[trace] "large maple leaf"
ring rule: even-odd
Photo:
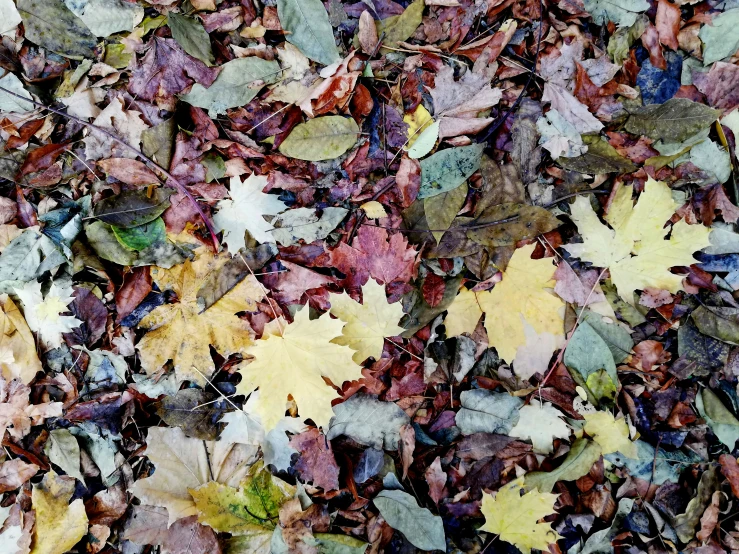
[[[550,544],[554,543],[560,538],[557,532],[552,529],[550,523],[537,523],[542,518],[555,512],[553,506],[558,494],[542,493],[535,489],[521,496],[522,480],[520,479],[506,485],[498,491],[495,497],[487,493],[483,493],[481,510],[486,522],[479,530],[487,532],[498,534],[500,539],[514,545],[523,552],[530,552],[531,548],[547,551]]]
[[[198,301],[197,293],[210,274],[220,268],[228,258],[227,256],[214,257],[211,253],[202,252],[195,259],[169,269],[152,269],[152,277],[162,291],[170,290],[176,293],[178,302],[157,307],[140,322],[139,326],[150,330],[138,344],[142,366],[149,374],[160,370],[168,360],[172,360],[178,381],[188,379],[202,385],[215,369],[210,353],[210,344],[225,356],[242,351],[252,343],[253,333],[248,323],[234,315],[239,312],[256,309],[255,302],[264,296],[254,276],[247,277],[205,311]]]
[[[356,289],[367,283],[370,276],[384,284],[391,283],[397,281],[406,282],[415,277],[417,252],[408,245],[407,239],[398,233],[389,238],[386,229],[366,225],[359,228],[357,235],[352,242],[352,246],[342,243],[331,252],[330,264],[346,275],[345,286]]]
[[[621,297],[629,303],[634,304],[634,290],[650,287],[667,290],[673,294],[682,289],[682,277],[669,272],[671,267],[695,264],[693,253],[708,246],[710,230],[701,225],[690,225],[682,219],[673,225],[669,239],[664,238],[670,230],[664,226],[679,206],[672,198],[671,189],[664,183],[649,178],[636,204],[632,202],[632,186],[624,186],[617,193],[605,218],[610,228],[600,221],[586,197],[578,197],[571,206],[571,218],[575,222],[582,237],[583,243],[565,245],[565,249],[573,255],[596,266],[609,269],[612,281]]]
[[[371,279],[362,289],[363,303],[358,303],[345,293],[339,294],[332,293],[330,297],[331,307],[331,314],[346,322],[341,336],[336,338],[333,342],[348,346],[356,351],[353,356],[353,361],[361,363],[371,356],[378,360],[382,355],[385,338],[399,335],[405,330],[397,325],[398,321],[403,317],[404,313],[400,302],[388,303],[384,287]]]
[[[284,417],[288,395],[296,401],[301,419],[311,418],[319,427],[327,426],[333,414],[331,402],[340,395],[323,380],[324,376],[337,386],[345,382],[361,378],[361,368],[352,359],[354,351],[347,346],[330,342],[341,335],[345,322],[339,319],[334,319],[327,313],[314,320],[309,319],[309,310],[305,307],[296,313],[293,323],[277,328],[277,322],[265,329],[265,335],[245,352],[255,360],[240,364],[239,371],[243,379],[237,386],[237,394],[249,394],[258,388],[260,392],[254,406],[254,411],[260,418],[265,431],[269,431]]]
[[[553,275],[556,269],[551,259],[530,259],[536,244],[531,244],[515,251],[500,282],[490,291],[475,292],[465,291],[458,295],[449,308],[445,323],[448,337],[455,336],[465,332],[472,333],[483,313],[486,314],[485,327],[489,337],[490,345],[496,348],[501,358],[508,362],[514,361],[519,347],[527,345],[527,329],[532,328],[535,333],[559,336],[563,334],[564,302],[550,291],[554,284]],[[556,341],[551,341],[553,350],[556,346]]]

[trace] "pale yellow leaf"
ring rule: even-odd
[[[635,206],[632,201],[632,186],[624,186],[617,193],[605,218],[611,228],[603,224],[593,210],[589,199],[582,196],[577,198],[571,206],[571,218],[575,222],[584,242],[568,245],[564,247],[573,255],[596,266],[609,269],[612,281],[623,299],[634,304],[634,291],[651,287],[675,293],[683,288],[682,283],[683,278],[670,272],[670,267],[689,266],[696,262],[693,253],[708,246],[710,230],[702,225],[689,225],[683,220],[678,221],[671,229],[665,225],[678,207],[667,184],[649,179]],[[670,238],[664,239],[669,232]]]
[[[433,118],[423,104],[419,104],[416,109],[412,114],[406,114],[402,120],[408,125],[407,134],[408,140],[405,148],[411,148],[415,142],[420,137],[421,133],[433,123]]]
[[[556,269],[551,258],[530,259],[536,244],[531,244],[515,251],[501,280],[491,291],[461,293],[450,306],[445,323],[448,337],[455,336],[463,332],[472,333],[481,314],[485,313],[485,327],[488,334],[490,346],[495,347],[500,357],[509,363],[515,359],[518,348],[527,342],[525,324],[530,325],[536,333],[549,333],[556,336],[563,335],[564,302],[550,290],[554,286],[553,274]]]
[[[361,205],[360,207],[365,213],[367,217],[371,219],[375,219],[387,217],[387,214],[382,204],[376,201],[370,201]]]
[[[547,551],[549,545],[555,543],[560,537],[557,532],[552,529],[550,523],[537,523],[540,519],[555,512],[553,506],[558,494],[542,493],[534,489],[521,496],[523,488],[523,479],[519,479],[506,485],[498,491],[494,499],[490,494],[483,492],[481,511],[485,518],[485,523],[479,530],[499,535],[500,539],[513,545],[524,552],[530,552],[531,548]]]
[[[553,447],[553,439],[558,438],[567,439],[570,435],[570,427],[562,420],[563,414],[549,403],[540,403],[535,400],[530,404],[522,406],[520,410],[518,423],[509,431],[509,436],[531,440],[535,452],[542,454],[551,454]]]
[[[341,386],[343,382],[361,378],[361,368],[352,359],[354,352],[351,348],[330,342],[342,334],[343,320],[334,319],[327,313],[314,320],[309,320],[309,308],[305,307],[296,313],[293,323],[283,326],[281,334],[271,334],[263,337],[244,352],[255,359],[241,364],[238,369],[243,378],[237,386],[237,394],[249,394],[258,388],[261,393],[254,405],[254,411],[260,418],[265,431],[269,431],[283,418],[289,395],[296,401],[301,419],[311,418],[318,427],[326,426],[333,415],[331,401],[340,395],[323,381],[324,376],[337,386]]]
[[[253,343],[253,334],[249,324],[235,315],[237,312],[253,310],[256,306],[255,302],[263,298],[263,292],[253,276],[247,277],[204,312],[197,298],[197,292],[211,273],[217,270],[229,259],[228,255],[215,257],[208,252],[201,252],[195,259],[169,269],[152,268],[152,277],[162,291],[170,290],[176,293],[178,302],[157,307],[140,322],[139,326],[150,330],[137,344],[143,368],[150,374],[160,370],[168,360],[172,360],[178,381],[190,380],[203,385],[215,369],[210,352],[210,345],[214,346],[218,352],[225,356],[242,351]]]
[[[68,305],[74,300],[72,287],[67,286],[57,287],[53,281],[47,293],[42,295],[40,283],[33,280],[14,290],[22,304],[26,320],[30,329],[38,333],[40,344],[47,349],[58,348],[62,342],[62,334],[69,332],[81,325],[83,322],[72,316],[60,315],[69,310]]]
[[[634,459],[638,458],[638,453],[636,444],[629,439],[629,429],[625,419],[616,419],[611,413],[600,411],[590,413],[584,413],[583,416],[586,420],[586,424],[584,428],[585,432],[593,438],[595,442],[601,446],[603,455],[618,452],[630,458]]]
[[[356,351],[353,355],[353,360],[358,364],[364,362],[368,357],[381,358],[385,338],[399,335],[405,330],[397,325],[398,321],[403,317],[404,313],[400,302],[388,303],[384,286],[371,279],[362,288],[362,305],[355,301],[346,293],[330,295],[331,313],[346,323],[343,328],[342,335],[336,338],[332,342],[349,347]]]
[[[24,384],[28,384],[42,368],[41,363],[37,355],[34,337],[20,311],[8,295],[2,294],[0,298],[0,373],[8,381],[18,377]]]
[[[75,491],[75,482],[73,478],[61,477],[51,470],[39,485],[34,485],[32,493],[32,505],[34,509],[36,519],[33,544],[31,554],[62,554],[68,551],[84,537],[88,528],[88,521],[83,500],[78,498],[70,504],[69,501]]]

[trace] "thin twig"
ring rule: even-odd
[[[167,183],[181,193],[185,195],[195,208],[211,236],[216,251],[220,249],[219,241],[217,237],[217,233],[212,223],[190,191],[183,185],[170,173],[152,159],[136,148],[109,131],[92,123],[86,121],[80,118],[18,94],[0,85],[0,91],[48,111],[76,122],[96,131],[101,133],[133,153],[158,170],[167,177]]]

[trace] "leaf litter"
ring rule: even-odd
[[[15,554],[186,552],[243,553],[520,552],[739,552],[739,449],[739,254],[737,166],[739,9],[730,2],[386,0],[360,1],[0,0],[2,27],[0,98],[0,377],[0,551]]]

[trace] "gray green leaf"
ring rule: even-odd
[[[298,159],[310,161],[332,160],[342,155],[354,146],[359,136],[359,127],[353,119],[340,116],[323,116],[308,121],[308,122],[297,125],[279,147],[279,151],[286,156]]]
[[[73,59],[81,59],[94,56],[94,49],[97,43],[97,39],[82,21],[71,11],[67,7],[62,0],[17,0],[17,8],[23,20],[25,32],[25,38],[38,45],[51,51]]]
[[[333,408],[335,415],[331,420],[326,436],[328,440],[344,435],[361,444],[387,450],[397,451],[400,438],[400,427],[410,423],[409,416],[398,406],[391,402],[380,401],[375,396],[362,394],[355,394],[346,401]]]
[[[209,66],[213,65],[215,59],[213,54],[209,36],[202,24],[198,19],[179,14],[175,12],[170,11],[167,17],[167,23],[176,42],[191,56],[202,61]],[[224,64],[224,68],[229,64]]]
[[[279,20],[283,29],[288,32],[286,39],[297,47],[304,54],[309,58],[324,65],[330,65],[339,61],[341,57],[334,41],[334,34],[325,8],[321,0],[278,0],[277,4]]]
[[[521,399],[506,393],[496,393],[483,389],[475,389],[461,392],[460,398],[462,406],[456,416],[456,424],[465,436],[479,432],[490,433],[508,434],[518,421],[519,417],[519,410],[523,403]]]
[[[433,515],[428,509],[420,507],[413,496],[400,490],[382,490],[373,501],[382,516],[391,527],[401,532],[410,543],[420,549],[429,551],[438,550],[446,551],[446,542],[443,523],[441,517]]]
[[[483,149],[482,145],[475,145],[447,149],[436,153],[420,162],[422,172],[420,189],[417,198],[422,199],[438,195],[458,187],[480,168],[481,153]]]
[[[173,189],[157,188],[150,197],[146,190],[127,191],[115,196],[104,199],[95,205],[94,214],[98,219],[108,224],[124,228],[139,226],[152,221],[160,216],[170,206],[169,196],[173,193]]]
[[[628,119],[624,127],[627,132],[637,135],[644,135],[655,140],[660,139],[665,142],[680,143],[713,123],[719,116],[720,112],[705,105],[683,98],[673,98],[662,104],[652,104],[635,110]]]
[[[550,493],[558,481],[573,481],[578,479],[589,472],[591,467],[601,457],[601,448],[597,443],[581,438],[576,440],[562,463],[555,469],[550,472],[532,472],[527,474],[525,478],[525,486],[527,490],[537,489],[541,492]]]

